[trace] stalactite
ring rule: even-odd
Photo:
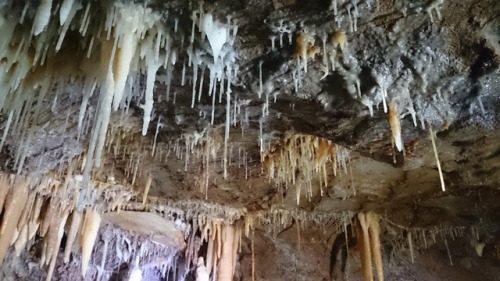
[[[198,259],[196,273],[196,281],[209,281],[210,275],[209,277],[209,273],[206,267],[204,262],[203,257],[199,257]]]
[[[215,229],[212,229],[210,234],[208,238],[208,243],[206,259],[206,267],[209,274],[213,272],[212,271],[214,263],[215,256],[214,249],[215,238],[213,234],[213,231],[215,231]]]
[[[228,225],[224,225],[222,228],[221,238],[222,246],[222,251],[218,265],[218,270],[217,281],[233,281],[233,269],[235,261],[233,251],[235,236],[235,231],[234,226]]]
[[[367,222],[365,213],[359,213],[358,216],[359,227],[358,228],[358,237],[360,237],[360,249],[361,261],[362,265],[363,277],[365,281],[373,281],[372,265],[371,254],[369,234],[368,230],[369,226]]]
[[[300,227],[300,222],[299,224],[296,220],[295,225],[296,223],[297,239],[297,250],[300,251],[301,245]]]
[[[314,39],[311,35],[304,33],[299,33],[296,38],[296,44],[295,55],[297,58],[299,63],[298,67],[300,68],[300,63],[299,59],[301,59],[304,72],[305,73],[307,73],[308,63],[308,58],[311,58],[320,51],[318,47],[313,45]]]
[[[232,270],[232,276],[234,276],[236,271],[236,265],[238,257],[238,252],[240,251],[241,235],[241,229],[238,227],[234,227],[234,235],[232,249],[232,259],[233,263]]]
[[[58,206],[49,201],[44,213],[43,214],[43,219],[41,220],[40,231],[40,236],[43,237],[45,236],[49,228],[54,216],[56,215],[58,208]]]
[[[92,252],[95,242],[100,224],[101,220],[100,214],[95,210],[87,210],[85,220],[85,225],[83,229],[82,238],[82,276],[85,277]]]
[[[384,281],[382,256],[381,252],[380,235],[379,216],[371,211],[366,213],[358,213],[357,217],[356,234],[358,238],[358,242],[362,265],[363,277],[365,281],[374,281],[372,266],[372,259],[377,275],[377,281]]]
[[[389,110],[388,117],[392,133],[392,137],[394,144],[396,147],[398,151],[403,151],[404,148],[402,139],[401,134],[401,127],[399,118],[400,118],[395,104],[392,100],[388,105]]]
[[[73,244],[76,238],[77,238],[77,234],[81,225],[81,223],[82,213],[76,210],[75,209],[72,213],[71,218],[71,223],[69,229],[67,233],[67,237],[66,242],[64,254],[64,263],[68,263],[71,254],[73,249]]]
[[[380,237],[380,233],[379,216],[373,212],[369,212],[366,216],[369,227],[369,234],[371,251],[374,263],[378,281],[383,281],[384,279],[383,266],[381,248]]]
[[[142,271],[140,267],[136,265],[131,271],[130,275],[129,276],[128,281],[141,281],[142,279]]]
[[[8,178],[2,175],[1,177],[0,175],[0,213],[1,213],[4,207],[5,200],[9,192],[10,188],[9,184],[8,183]]]
[[[433,149],[434,154],[436,162],[436,165],[438,169],[441,187],[441,188],[443,192],[447,190],[446,189],[443,175],[440,162],[436,144],[435,141],[434,133],[430,124],[429,126],[429,131]]]
[[[215,223],[214,221],[216,228],[215,226],[216,232],[215,236],[217,239],[217,246],[216,259],[219,260],[220,260],[222,253],[223,249],[223,245],[222,236],[223,238],[222,229],[223,229],[221,221],[216,221]],[[214,265],[216,264],[214,261]]]
[[[483,255],[483,251],[485,246],[485,243],[481,243],[483,242],[479,243],[476,243],[474,247],[477,255],[480,257],[484,256]]]
[[[60,215],[60,221],[55,221],[53,226],[55,230],[51,230],[51,236],[50,240],[51,245],[46,246],[51,248],[49,252],[49,257],[50,263],[47,275],[46,281],[51,281],[53,273],[56,263],[62,237],[64,233],[64,228],[68,215],[68,210],[63,210]]]
[[[22,211],[17,227],[17,229],[22,229],[23,227],[26,223],[28,219],[32,209],[33,204],[35,200],[36,194],[35,192],[31,192],[28,197],[26,204],[22,210]]]
[[[49,23],[50,18],[51,16],[52,0],[41,0],[37,10],[33,25],[33,35],[39,35],[45,28]]]
[[[59,248],[57,244],[58,239],[59,227],[60,226],[59,221],[60,218],[63,218],[63,212],[61,208],[58,208],[54,215],[51,218],[51,222],[47,223],[49,226],[46,234],[44,237],[42,248],[42,256],[41,263],[46,265],[51,263],[52,257],[54,256],[54,252],[58,252]]]
[[[251,242],[251,260],[252,258],[251,267],[251,273],[252,281],[255,281],[255,244],[255,232],[253,228],[252,227]]]
[[[349,155],[348,150],[326,139],[310,135],[296,134],[284,136],[282,142],[268,149],[261,154],[261,159],[266,169],[269,178],[278,184],[291,184],[296,186],[296,196],[297,204],[299,204],[301,195],[301,184],[296,184],[297,176],[297,171],[299,171],[303,182],[308,188],[306,193],[309,199],[311,199],[312,193],[312,183],[313,179],[318,178],[322,183],[320,187],[320,194],[323,194],[323,184],[327,187],[328,180],[326,170],[326,165],[330,163],[333,167],[335,177],[336,175],[337,165],[344,169],[344,173],[348,172],[347,166],[349,162]]]
[[[21,253],[24,249],[29,239],[28,234],[29,236],[28,229],[29,226],[27,222],[26,224],[24,224],[19,232],[19,234],[14,244],[15,251],[17,256],[19,257]]]
[[[40,225],[39,222],[34,222],[30,221],[28,224],[28,240],[32,240],[35,236],[37,232]]]
[[[408,244],[410,251],[411,262],[414,263],[414,255],[413,244],[413,240],[412,236],[411,231],[408,231],[407,234],[407,238]]]
[[[145,186],[143,195],[142,202],[144,204],[146,204],[147,197],[149,192],[152,181],[152,176],[153,175],[149,174],[148,175]]]
[[[451,254],[448,244],[447,239],[444,239],[445,246],[447,251],[447,253],[449,260],[451,266],[453,266],[453,263]]]
[[[39,220],[41,209],[42,209],[45,198],[45,197],[40,194],[38,194],[34,203],[33,210],[31,214],[30,215],[30,221],[34,223],[38,223],[39,225]]]
[[[16,230],[17,224],[22,213],[18,211],[23,208],[28,198],[29,186],[30,183],[29,179],[19,179],[14,182],[15,186],[11,187],[10,191],[5,201],[6,203],[5,210],[3,213],[3,218],[0,231],[0,267],[3,263],[3,261],[6,254],[13,235]]]

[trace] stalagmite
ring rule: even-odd
[[[235,236],[235,230],[233,226],[229,225],[224,225],[222,228],[222,251],[218,265],[218,270],[217,281],[233,281],[233,265],[235,261],[233,259],[233,251]]]
[[[6,203],[5,210],[3,214],[3,219],[0,231],[0,267],[3,263],[3,261],[6,254],[13,235],[16,230],[17,224],[22,212],[19,212],[25,204],[28,198],[29,184],[29,179],[23,179],[15,182],[17,183],[10,191],[6,199]]]
[[[92,252],[98,232],[101,220],[100,214],[95,210],[87,210],[85,221],[85,225],[83,229],[82,238],[82,276],[85,277]]]

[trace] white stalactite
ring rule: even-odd
[[[35,17],[33,25],[33,35],[39,35],[45,28],[49,23],[51,15],[52,1],[53,0],[40,0],[40,1]]]

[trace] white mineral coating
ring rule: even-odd
[[[184,236],[180,230],[178,230],[174,222],[165,219],[157,214],[144,212],[121,211],[119,212],[111,212],[103,214],[103,221],[109,223],[113,224],[131,232],[131,233],[148,235],[152,241],[165,246],[177,249],[184,249],[186,245],[184,241]]]

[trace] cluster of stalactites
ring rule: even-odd
[[[296,225],[298,246],[300,249],[301,234],[302,230],[309,231],[311,226],[316,227],[325,232],[327,228],[339,233],[346,230],[352,219],[354,213],[348,212],[341,212],[337,213],[309,212],[299,209],[291,210],[273,207],[269,210],[258,211],[246,214],[244,218],[244,233],[247,238],[250,238],[251,244],[251,272],[252,280],[256,280],[255,255],[255,230],[256,226],[260,226],[275,235],[293,225]]]
[[[210,172],[211,163],[216,163],[221,146],[224,142],[222,139],[222,135],[217,129],[207,128],[200,132],[196,132],[189,134],[183,134],[184,146],[176,146],[176,156],[181,159],[184,157],[185,163],[185,172],[188,168],[188,164],[193,161],[192,158],[201,160],[203,164],[203,172],[200,181],[200,190],[205,194],[205,198],[207,198]]]
[[[126,89],[126,84],[139,69],[145,69],[154,74],[160,65],[167,64],[171,47],[167,42],[168,35],[160,24],[160,15],[142,6],[117,2],[109,7],[92,1],[65,0],[63,1],[42,1],[35,7],[32,1],[26,1],[22,11],[13,9],[14,16],[7,18],[6,13],[12,3],[3,6],[0,13],[4,43],[0,48],[0,67],[5,75],[1,76],[0,110],[6,113],[8,117],[3,137],[2,146],[9,132],[19,135],[24,146],[29,148],[31,139],[42,124],[37,124],[44,100],[56,91],[54,105],[57,100],[57,93],[64,91],[66,87],[79,87],[83,88],[78,125],[78,137],[92,128],[92,135],[86,159],[84,185],[89,184],[88,176],[93,165],[100,166],[102,154],[111,113],[130,100],[131,91]],[[153,88],[150,82],[147,87],[144,123],[146,128],[151,114],[152,93]],[[87,112],[90,97],[100,88],[99,106],[94,117]],[[18,174],[23,169],[24,150],[18,149]],[[71,40],[64,38],[71,33]],[[74,119],[67,116],[70,123]]]
[[[238,101],[232,101],[231,91],[231,86],[238,74],[239,67],[236,61],[236,56],[233,50],[233,46],[238,29],[238,25],[235,21],[231,22],[231,18],[227,17],[227,23],[223,23],[219,21],[210,13],[205,13],[202,7],[197,11],[193,11],[192,16],[192,26],[190,40],[191,44],[188,50],[188,54],[189,58],[188,65],[193,67],[192,91],[192,100],[191,107],[194,107],[195,103],[201,99],[204,80],[205,69],[209,68],[209,87],[208,94],[212,99],[212,103],[211,124],[214,125],[216,99],[220,103],[222,103],[222,97],[225,96],[226,102],[226,116],[224,140],[223,155],[224,178],[228,177],[228,153],[229,133],[234,113],[232,104],[236,105]],[[201,35],[201,42],[208,40],[210,50],[195,49],[192,44],[197,36],[195,32],[195,26],[198,26],[198,30]],[[201,78],[198,85],[198,76],[199,68],[201,68]],[[219,93],[217,99],[217,82],[219,82]],[[208,60],[206,54],[208,53],[211,55]]]
[[[322,54],[322,63],[320,67],[324,74],[319,80],[326,78],[330,73],[330,71],[335,71],[342,67],[342,63],[339,63],[337,59],[337,53],[339,49],[343,55],[350,56],[347,51],[347,42],[346,31],[353,33],[357,32],[361,8],[369,10],[372,8],[372,1],[346,0],[332,0],[328,12],[332,12],[335,19],[335,30],[323,31],[321,35],[313,32],[311,27],[305,27],[295,36],[295,50],[294,54],[297,61],[297,67],[292,76],[294,83],[295,91],[298,92],[302,85],[303,73],[308,73],[308,60],[314,60],[317,54]],[[271,31],[279,34],[280,42],[280,48],[283,44],[282,35],[287,32],[291,44],[291,33],[297,29],[294,23],[284,23],[282,19],[278,24],[270,25]],[[360,82],[358,77],[349,77],[348,82],[354,82],[360,96]],[[274,51],[276,35],[271,36],[272,48]],[[348,19],[348,28],[343,22],[346,15]],[[320,37],[321,45],[316,43],[318,35]],[[341,68],[339,72],[345,72]],[[339,12],[339,7],[343,8]]]
[[[113,200],[102,204],[87,202],[87,207],[80,211],[77,207],[78,193],[68,197],[61,197],[65,194],[79,191],[81,176],[71,181],[63,192],[64,182],[53,179],[40,180],[24,177],[3,175],[0,179],[0,209],[4,210],[0,227],[0,262],[6,256],[9,245],[13,245],[16,253],[20,254],[37,235],[42,238],[42,249],[41,264],[48,266],[47,280],[51,280],[56,264],[56,258],[61,247],[61,243],[65,243],[64,250],[64,262],[69,263],[71,253],[75,254],[74,258],[81,267],[81,276],[86,277],[96,274],[103,276],[105,263],[110,252],[110,241],[116,244],[117,258],[122,262],[129,262],[132,267],[129,275],[140,277],[149,266],[155,266],[164,276],[171,268],[174,261],[170,259],[160,264],[149,264],[145,261],[156,253],[148,253],[149,241],[142,242],[140,248],[130,250],[131,237],[124,236],[117,240],[102,231],[102,222],[107,223],[106,214],[102,217],[103,205],[115,207],[107,212],[121,209],[120,204],[131,204],[129,195],[124,198],[119,194],[110,194],[105,182],[96,187],[101,193],[94,196],[96,200]],[[237,260],[237,253],[241,247],[241,228],[236,224],[228,224],[244,216],[244,210],[208,204],[204,202],[180,202],[178,206],[155,210],[168,218],[168,209],[176,216],[175,226],[185,233],[187,245],[185,252],[188,270],[196,265],[198,274],[209,276],[210,280],[232,280]],[[100,265],[95,263],[97,251],[92,251],[99,239],[105,241]],[[208,251],[202,262],[199,258],[199,250],[203,242],[207,243]],[[158,255],[168,253],[174,254],[171,250],[162,248]],[[190,220],[194,223],[188,227],[183,221]],[[217,213],[216,209],[224,219],[213,217]],[[208,212],[212,208],[215,212]],[[66,241],[61,240],[66,236]],[[125,246],[128,250],[122,250]]]
[[[323,186],[327,186],[328,180],[327,164],[330,163],[333,169],[333,173],[336,177],[338,168],[343,169],[347,174],[347,165],[349,161],[349,154],[347,149],[323,138],[310,135],[297,134],[293,134],[287,136],[280,144],[262,153],[261,159],[267,171],[269,178],[278,184],[293,185],[297,186],[297,203],[299,203],[301,191],[298,183],[299,177],[308,185],[308,196],[312,197],[312,188],[313,180],[318,179],[320,182],[321,195],[323,195]]]
[[[237,32],[237,24],[229,19],[227,23],[222,23],[201,8],[193,13],[192,19],[193,25],[189,46],[183,42],[186,36],[180,32],[177,18],[171,23],[162,11],[156,11],[139,4],[118,1],[111,3],[79,0],[41,1],[36,7],[31,1],[27,1],[21,10],[12,1],[0,7],[0,27],[3,39],[0,48],[0,70],[5,73],[0,79],[0,109],[9,117],[1,145],[10,131],[17,130],[22,137],[29,138],[37,128],[30,128],[38,116],[43,100],[53,92],[55,87],[62,89],[69,85],[76,85],[83,90],[78,123],[79,136],[91,132],[86,161],[84,184],[88,181],[91,168],[100,166],[112,112],[121,108],[127,110],[133,98],[142,102],[141,106],[144,112],[142,134],[146,134],[154,114],[154,90],[158,69],[163,68],[168,76],[160,82],[167,84],[166,96],[168,100],[174,66],[182,55],[180,48],[185,48],[183,67],[181,85],[185,84],[185,66],[193,66],[193,106],[196,99],[200,100],[205,68],[210,70],[210,88],[208,94],[213,97],[213,107],[215,107],[217,82],[220,82],[219,104],[224,93],[227,100],[227,119],[224,147],[225,176],[227,173],[227,152],[231,111],[231,87],[238,71],[232,46]],[[92,105],[90,99],[95,92],[99,94],[98,108],[89,110]],[[6,16],[12,5],[15,16]],[[201,81],[198,81],[198,72],[201,67]],[[145,80],[144,86],[140,82],[143,75]],[[201,36],[195,32],[196,25]],[[212,109],[212,124],[214,121],[214,114]],[[140,91],[140,87],[145,87],[145,91]]]
[[[336,71],[341,65],[339,63],[337,54],[339,50],[343,54],[347,55],[347,40],[345,31],[338,30],[331,33],[321,36],[321,48],[317,42],[317,36],[313,33],[304,31],[297,34],[295,38],[295,48],[294,55],[298,66],[292,74],[295,92],[298,92],[302,86],[303,75],[308,73],[308,62],[315,59],[316,55],[322,54],[322,63],[320,67],[324,74],[320,79],[321,80],[327,77],[330,73],[330,71]],[[260,84],[259,97],[263,90],[262,73],[261,65],[259,65],[259,86]],[[359,80],[354,81],[359,89]]]
[[[47,280],[50,280],[54,270],[61,242],[64,234],[66,235],[64,261],[68,262],[72,252],[78,252],[81,247],[82,263],[82,274],[85,275],[95,241],[100,222],[100,210],[95,207],[100,205],[86,202],[87,207],[83,209],[76,208],[79,197],[79,192],[81,176],[61,181],[54,178],[46,177],[41,179],[2,174],[0,178],[0,210],[3,210],[0,233],[0,266],[5,256],[9,246],[13,245],[18,256],[37,235],[43,239],[42,248],[41,265],[48,265],[48,271]],[[110,207],[118,208],[123,201],[128,200],[131,196],[124,195],[125,189],[111,194],[103,188],[95,188],[94,200],[103,199],[104,203]]]
[[[229,281],[233,280],[237,258],[237,254],[241,246],[241,230],[238,226],[225,224],[220,220],[215,220],[210,223],[206,223],[204,226],[199,228],[202,233],[201,240],[208,242],[206,257],[193,256],[189,253],[197,253],[197,251],[190,251],[190,247],[194,244],[194,235],[188,242],[187,259],[193,261],[193,265],[197,265],[196,276],[196,281],[205,281],[214,280]]]
[[[478,256],[482,256],[485,243],[480,239],[482,229],[476,225],[466,227],[462,226],[453,226],[441,225],[430,228],[421,228],[417,227],[407,228],[393,223],[392,226],[398,227],[402,234],[394,238],[389,241],[392,250],[388,255],[391,261],[406,259],[413,263],[421,250],[428,250],[434,245],[440,243],[444,244],[447,252],[450,265],[453,265],[452,253],[448,244],[448,241],[453,241],[461,238],[464,239],[465,237],[476,252]]]
[[[321,34],[322,48],[316,43],[318,34],[314,33],[310,27],[304,27],[295,37],[295,50],[294,54],[297,61],[297,67],[292,73],[296,93],[302,86],[302,78],[308,70],[308,60],[314,59],[316,55],[322,53],[323,62],[319,65],[324,74],[319,80],[326,78],[333,70],[342,75],[347,82],[349,92],[361,102],[367,106],[371,116],[373,116],[373,107],[383,103],[384,113],[388,113],[388,119],[390,124],[393,144],[397,151],[404,152],[404,144],[401,134],[400,119],[407,115],[411,115],[414,126],[417,126],[417,113],[414,105],[414,101],[409,92],[410,84],[414,78],[405,71],[401,76],[395,80],[387,69],[381,69],[373,70],[373,74],[378,86],[365,93],[361,93],[361,81],[359,77],[361,70],[361,63],[348,51],[347,44],[346,29],[352,33],[357,31],[357,20],[361,17],[360,8],[371,10],[373,1],[345,0],[332,0],[329,10],[333,12],[337,24],[336,31],[332,32],[325,31]],[[282,43],[282,35],[288,32],[290,40],[292,32],[296,30],[296,26],[292,22],[286,23],[282,20],[277,24],[271,24],[270,28],[273,33],[279,33],[280,47]],[[422,7],[429,14],[431,22],[435,22],[432,15],[434,10],[440,20],[442,19],[440,9],[444,5],[444,0],[434,0]],[[428,69],[422,73],[420,69],[416,71],[422,80],[422,90],[426,92]],[[259,95],[263,93],[262,66],[262,61],[259,65],[259,82],[260,86]],[[342,22],[346,15],[348,15],[349,23],[349,28],[343,28]],[[425,116],[419,116],[423,129],[430,120],[426,120]],[[339,62],[337,58],[338,48],[343,56],[343,61]],[[276,35],[271,35],[272,48],[274,51]],[[438,88],[437,96],[441,95]],[[388,93],[390,89],[393,94]],[[349,67],[345,67],[346,63]]]
[[[242,235],[251,239],[252,245],[254,244],[254,231],[257,225],[263,226],[269,230],[276,230],[284,228],[295,222],[298,227],[298,233],[312,225],[323,229],[332,227],[338,231],[346,228],[353,216],[352,212],[334,213],[308,212],[298,209],[290,210],[275,208],[269,210],[254,212],[250,212],[244,208],[240,208],[215,204],[202,201],[189,200],[185,201],[167,201],[150,197],[146,206],[138,202],[126,204],[125,210],[145,210],[157,213],[168,219],[174,219],[176,224],[184,233],[187,245],[185,252],[186,268],[196,267],[197,281],[220,280],[232,280],[237,254],[241,246]],[[207,252],[205,256],[200,256],[200,248],[205,242],[207,246]],[[255,267],[254,254],[252,251],[252,274],[255,275]]]

